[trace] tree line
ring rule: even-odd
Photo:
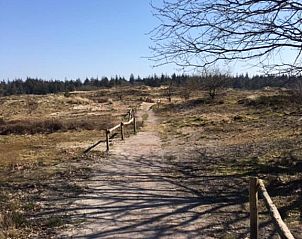
[[[68,92],[79,90],[95,90],[101,88],[109,88],[119,86],[144,85],[154,87],[159,87],[165,85],[172,85],[176,87],[180,87],[182,86],[190,88],[190,85],[204,86],[206,88],[212,87],[216,88],[225,87],[239,89],[247,89],[254,90],[266,87],[278,87],[295,88],[302,80],[302,76],[289,76],[284,74],[279,76],[257,75],[251,77],[247,74],[242,74],[234,76],[219,74],[197,75],[188,75],[184,74],[178,75],[174,74],[170,75],[165,75],[163,74],[159,76],[155,75],[143,78],[131,74],[128,80],[123,77],[116,76],[116,77],[109,79],[107,77],[97,78],[87,78],[84,80],[67,80],[63,81],[55,80],[46,80],[28,77],[26,80],[18,79],[10,81],[4,81],[0,82],[0,96],[16,95],[21,94],[37,94],[41,95],[53,93]]]

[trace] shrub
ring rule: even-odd
[[[295,102],[297,103],[297,100],[291,95],[273,95],[271,96],[261,96],[253,97],[242,99],[238,101],[239,104],[243,104],[247,106],[253,106],[258,107],[262,106],[275,107],[286,106]]]
[[[86,119],[85,120],[81,119],[75,120],[71,119],[65,120],[54,119],[38,120],[20,120],[5,122],[2,124],[0,124],[0,135],[4,135],[15,134],[19,135],[26,134],[49,133],[53,133],[59,131],[78,130],[82,129],[87,130],[93,130],[95,129],[100,130],[108,128],[108,123],[111,120],[104,118],[103,120],[98,118]]]
[[[98,103],[107,103],[109,100],[110,99],[106,97],[104,98],[97,98],[96,101]]]
[[[71,93],[69,91],[65,91],[64,93],[64,97],[68,97],[67,98],[71,96]]]

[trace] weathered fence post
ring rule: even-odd
[[[135,135],[137,131],[136,130],[136,118],[137,117],[133,116],[133,123],[134,133]]]
[[[272,217],[272,220],[277,231],[280,237],[278,238],[287,239],[294,239],[294,237],[291,233],[287,226],[282,219],[282,218],[277,208],[274,204],[268,193],[262,180],[258,180],[259,188],[259,192],[261,192],[263,196],[264,202],[270,213]]]
[[[109,138],[110,132],[107,128],[106,130],[106,150],[109,151]]]
[[[128,112],[128,121],[131,120],[132,116],[132,110],[131,108]]]
[[[123,128],[124,124],[122,121],[120,126],[121,128],[121,140],[124,140],[124,126]]]
[[[259,185],[257,176],[252,178],[250,180],[249,201],[250,205],[250,238],[253,239],[258,239],[258,189]]]

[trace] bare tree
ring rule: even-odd
[[[200,85],[203,90],[207,91],[211,99],[214,100],[214,99],[218,93],[218,91],[225,87],[229,78],[227,73],[223,74],[219,69],[215,69],[211,71],[210,72],[204,71],[201,76],[200,81]]]
[[[170,103],[172,102],[173,90],[174,92],[173,83],[173,76],[172,79],[169,80],[166,94],[167,98]]]
[[[182,89],[181,87],[180,96],[185,100],[189,100],[191,95],[193,91],[198,89],[199,85],[198,83],[197,85],[197,82],[198,78],[196,77],[192,77],[188,79],[187,79],[183,85]]]
[[[152,48],[154,52],[152,59],[157,61],[157,65],[170,63],[174,63],[182,67],[190,66],[197,67],[203,67],[236,60],[247,60],[256,59],[257,65],[262,66],[264,70],[273,73],[289,73],[293,74],[300,73],[302,69],[302,60],[301,56],[302,46],[302,4],[301,0],[191,0],[165,0],[161,6],[153,6],[155,11],[154,15],[159,18],[161,23],[151,33],[154,44]],[[285,53],[286,57],[282,58]],[[289,54],[291,59],[288,59]]]

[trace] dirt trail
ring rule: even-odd
[[[72,206],[73,220],[85,221],[76,228],[63,233],[62,238],[107,238],[211,238],[200,234],[200,226],[207,228],[209,223],[207,216],[200,217],[200,210],[205,209],[200,204],[200,199],[195,195],[184,194],[184,188],[176,183],[167,172],[168,165],[164,163],[160,139],[157,131],[158,125],[156,117],[150,109],[151,104],[142,104],[141,115],[148,113],[148,118],[142,131],[135,135],[113,146],[108,159],[96,166],[96,174],[84,183],[88,189]]]

